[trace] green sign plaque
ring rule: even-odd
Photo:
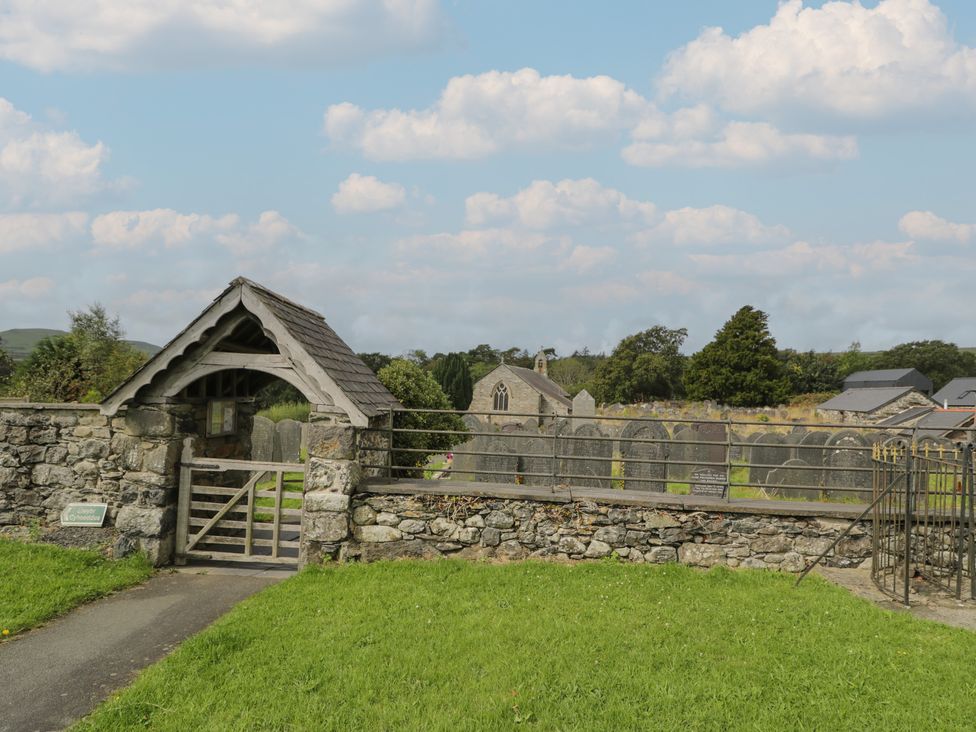
[[[61,525],[72,527],[101,527],[105,518],[108,506],[104,503],[73,503],[67,505],[61,513]]]

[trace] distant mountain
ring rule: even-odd
[[[20,361],[26,359],[41,340],[46,337],[66,335],[66,331],[54,329],[33,328],[35,329],[12,329],[0,332],[0,347],[9,354],[14,361]],[[161,347],[146,342],[129,340],[127,342],[140,351],[151,357],[160,351]]]

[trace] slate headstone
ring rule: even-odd
[[[777,494],[787,498],[797,498],[812,501],[817,501],[821,499],[821,491],[819,483],[821,471],[805,469],[811,467],[802,459],[790,459],[780,467],[769,472],[766,483]]]
[[[474,434],[454,446],[454,457],[452,473],[457,480],[474,480],[473,471],[477,469],[478,457],[474,455],[462,454],[469,452],[480,452],[486,443],[486,439],[483,435]],[[461,418],[470,433],[480,433],[492,431],[474,415],[466,414]]]
[[[552,484],[553,461],[552,455],[553,439],[540,432],[536,427],[524,427],[518,436],[516,447],[518,458],[518,471],[525,485],[548,486]]]
[[[700,444],[695,446],[696,461],[700,463],[725,463],[728,437],[726,424],[710,422],[712,423],[699,423],[696,430]]]
[[[769,471],[785,463],[789,458],[789,449],[786,445],[784,436],[774,432],[763,432],[758,435],[754,442],[750,452],[750,459],[749,482],[765,485]]]
[[[277,423],[276,427],[281,453],[281,461],[287,463],[297,463],[300,459],[302,432],[301,423],[290,419],[285,419]]]
[[[476,481],[480,482],[501,483],[514,483],[518,465],[518,458],[509,442],[494,436],[485,441],[485,450],[487,454],[478,456]]]
[[[845,430],[832,434],[824,446],[825,461],[824,480],[826,494],[835,499],[854,497],[858,500],[870,502],[872,498],[872,463],[867,441],[862,434],[854,430]]]
[[[687,482],[695,463],[695,449],[697,442],[697,433],[691,428],[687,426],[676,426],[669,454],[669,460],[667,468],[667,477],[669,481]]]
[[[564,461],[565,467],[564,475],[580,476],[566,479],[568,483],[573,486],[609,489],[611,485],[612,462],[611,461],[613,444],[595,424],[584,424],[574,430],[572,439],[566,441],[569,447],[568,456]]]
[[[251,459],[255,461],[270,462],[274,460],[275,431],[275,423],[262,416],[254,416],[251,434]]]
[[[725,471],[714,467],[705,466],[693,468],[690,477],[690,491],[692,495],[715,497],[726,497],[728,488],[727,477]]]
[[[574,427],[578,427],[582,424],[592,422],[595,415],[595,401],[588,391],[583,388],[572,400],[572,414]]]
[[[622,461],[623,476],[627,479],[622,483],[626,490],[666,492],[667,463],[646,463],[638,461],[651,460],[667,461],[671,446],[667,429],[661,422],[634,420],[626,424],[620,435],[619,449]],[[639,442],[630,440],[647,440]]]

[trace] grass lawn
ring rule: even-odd
[[[0,631],[6,629],[12,635],[63,613],[77,605],[124,587],[139,583],[152,575],[152,566],[140,555],[121,560],[106,559],[96,552],[71,549],[42,544],[30,544],[0,539]]]
[[[83,730],[153,729],[164,730],[615,730],[972,729],[976,717],[975,634],[880,610],[815,577],[793,590],[793,576],[719,569],[706,573],[678,565],[650,566],[606,562],[566,565],[528,562],[503,565],[438,561],[425,563],[403,562],[312,568],[245,601],[208,630],[191,639],[78,726]]]

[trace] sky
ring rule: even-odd
[[[237,276],[247,276],[322,313],[355,351],[465,351],[479,344],[609,352],[623,336],[657,325],[688,328],[687,353],[700,349],[743,304],[763,309],[780,347],[841,351],[857,340],[868,351],[914,340],[941,339],[976,347],[969,295],[976,280],[976,5],[965,0],[613,2],[374,0],[0,0],[0,328],[67,327],[68,313],[98,301],[120,317],[129,337],[164,344]]]

